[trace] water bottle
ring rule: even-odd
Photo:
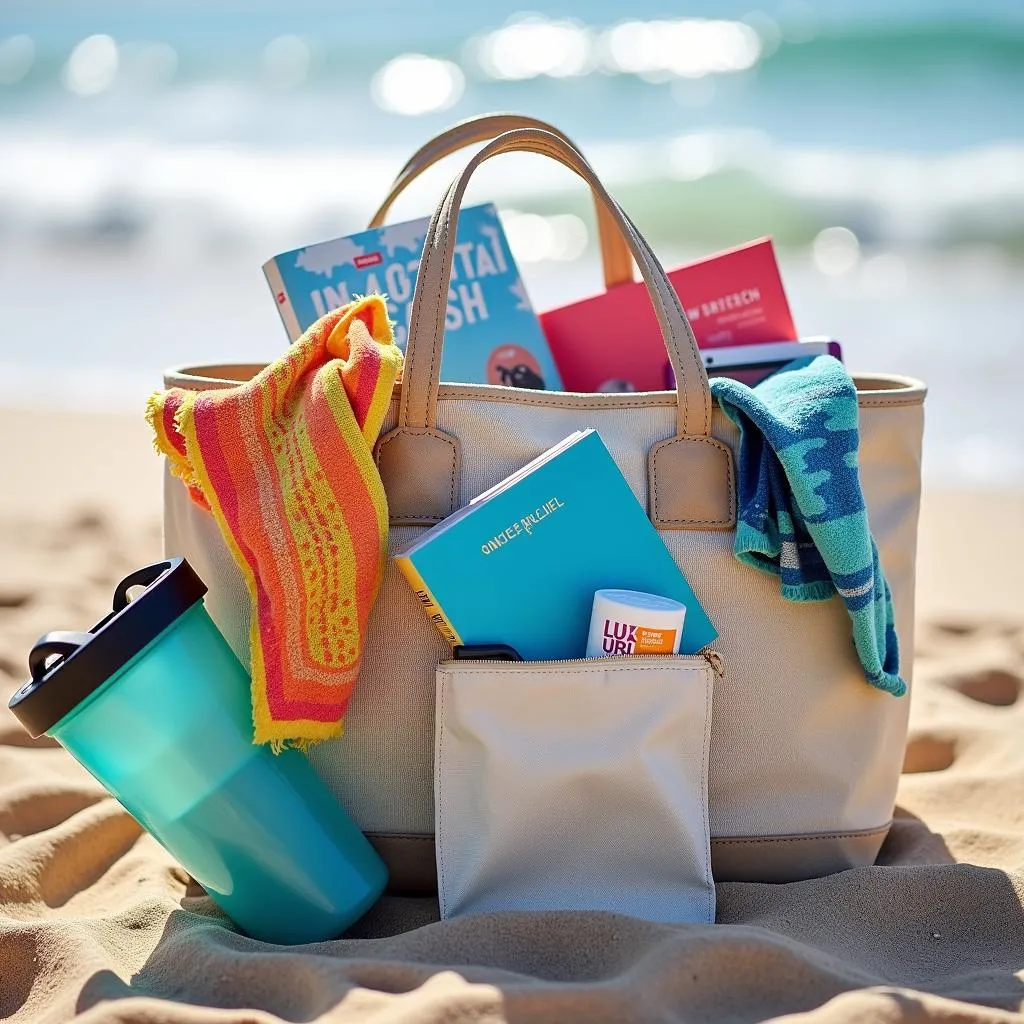
[[[86,632],[51,632],[41,637],[30,653],[31,680],[14,693],[9,706],[34,738],[44,733],[58,741],[182,864],[243,931],[256,938],[276,943],[304,943],[336,937],[370,908],[385,887],[387,870],[374,849],[315,773],[303,753],[290,749],[276,755],[266,746],[254,746],[249,676],[206,612],[203,599],[207,588],[184,559],[176,558],[145,567],[123,579],[115,590],[112,612]]]

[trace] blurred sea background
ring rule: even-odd
[[[707,0],[671,5],[662,0],[564,0],[524,9],[481,1],[267,2],[5,0],[0,10],[0,404],[138,410],[166,364],[273,357],[288,342],[260,268],[270,255],[363,228],[399,167],[417,146],[450,123],[476,113],[507,108],[552,120],[574,138],[668,266],[762,235],[773,235],[800,333],[840,339],[850,368],[920,375],[928,384],[925,475],[931,485],[1024,490],[1024,4],[1019,0],[834,0],[818,3]],[[476,178],[469,199],[497,201],[534,304],[540,309],[592,293],[600,282],[588,194],[569,173],[534,156],[493,160]],[[429,213],[460,163],[456,156],[419,180],[392,211],[397,220]]]

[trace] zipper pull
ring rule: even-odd
[[[723,657],[718,651],[708,645],[698,653],[708,662],[718,679],[724,679],[725,675],[725,666]]]

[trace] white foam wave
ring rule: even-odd
[[[263,236],[293,248],[337,231],[356,230],[382,196],[401,161],[398,151],[324,147],[278,150],[240,144],[178,144],[142,134],[79,138],[66,134],[0,132],[0,231],[56,236],[101,237],[117,232],[169,243],[195,234],[222,238]],[[974,238],[1024,228],[1024,144],[1008,142],[942,155],[787,148],[776,145],[763,135],[748,133],[690,135],[635,144],[607,143],[584,147],[610,186],[662,180],[693,180],[735,170],[747,175],[735,187],[766,190],[820,212],[856,207],[871,214],[882,236],[899,241],[925,240],[952,225],[968,226]],[[476,195],[507,202],[558,192],[573,185],[563,169],[517,156],[485,167]],[[413,186],[415,197],[395,212],[412,216],[427,212],[454,171],[450,164]]]

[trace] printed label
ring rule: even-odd
[[[634,653],[640,654],[645,653],[673,653],[676,636],[676,630],[637,627]]]
[[[604,625],[602,640],[602,649],[605,654],[615,656],[622,655],[673,653],[675,645],[676,630],[642,626],[606,619]]]

